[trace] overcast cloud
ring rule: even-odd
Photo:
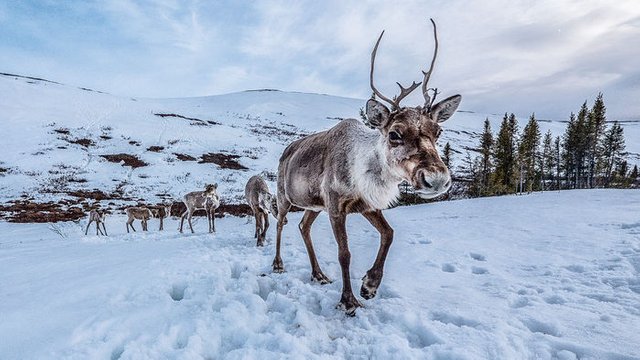
[[[439,26],[440,52],[431,84],[438,87],[444,96],[459,93],[463,95],[462,109],[486,113],[514,112],[523,117],[535,111],[539,118],[565,119],[586,100],[592,101],[600,90],[604,93],[610,119],[640,118],[640,3],[636,0],[517,1],[497,0],[473,1],[309,1],[305,2],[245,1],[116,0],[90,1],[0,1],[0,71],[42,77],[73,85],[90,87],[119,95],[149,97],[180,97],[218,94],[258,88],[271,88],[363,98],[370,96],[368,77],[370,52],[380,30],[387,29],[378,54],[376,82],[384,94],[394,95],[397,81],[405,84],[421,79],[420,70],[427,68],[433,48],[433,40],[428,17],[433,17]],[[406,103],[420,103],[419,94],[414,94]]]

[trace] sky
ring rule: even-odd
[[[0,72],[40,77],[71,85],[87,87],[118,95],[140,97],[184,97],[212,95],[262,88],[319,93],[366,99],[370,96],[369,77],[370,53],[380,32],[386,30],[376,60],[376,87],[389,97],[398,93],[396,80],[405,85],[422,80],[421,70],[427,69],[433,52],[433,36],[429,18],[433,18],[438,25],[439,53],[429,86],[438,88],[442,97],[457,94],[463,95],[461,110],[497,114],[511,111],[522,117],[535,113],[539,119],[565,119],[585,101],[590,104],[599,92],[603,92],[610,120],[640,119],[640,2],[636,0],[500,0],[466,1],[459,0],[407,1],[257,1],[134,0],[5,0],[0,2]],[[417,91],[404,101],[404,105],[418,105],[424,100]]]

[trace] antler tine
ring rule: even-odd
[[[404,88],[398,81],[397,84],[401,90],[399,95],[394,97],[394,105],[396,108],[400,108],[400,101],[410,94],[413,91],[419,86],[420,86],[421,82],[416,83],[415,80],[408,88]]]
[[[435,45],[433,57],[430,66],[429,70],[427,72],[423,71],[424,77],[422,84],[422,89],[423,95],[425,99],[425,106],[430,108],[431,104],[431,100],[432,100],[428,94],[428,83],[433,70],[438,51],[438,44],[437,31],[436,24],[432,18],[429,18],[433,26]]]
[[[370,80],[370,84],[372,91],[373,89],[374,96],[376,95],[382,100],[383,100],[391,105],[395,107],[396,105],[394,101],[388,98],[382,94],[375,88],[373,80],[374,68],[375,59],[377,52],[378,47],[381,40],[384,34],[384,30],[383,30],[380,35],[372,52],[371,57]]]

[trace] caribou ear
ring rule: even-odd
[[[450,118],[455,112],[459,105],[461,101],[461,95],[454,95],[439,102],[431,108],[431,112],[434,120],[435,120],[439,123],[443,122]]]
[[[217,182],[213,184],[213,186],[216,190],[218,186]]]
[[[366,104],[366,115],[368,120],[371,125],[380,128],[384,127],[387,123],[390,116],[390,112],[388,108],[383,104],[374,99],[369,99]]]

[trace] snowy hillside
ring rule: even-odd
[[[111,216],[106,223],[110,237],[83,236],[84,222],[47,225],[0,223],[0,359],[247,359],[313,358],[440,359],[640,359],[640,192],[629,190],[559,191],[555,192],[435,203],[385,211],[395,234],[378,297],[368,301],[353,319],[334,308],[340,296],[340,273],[335,243],[325,214],[320,216],[312,232],[321,265],[328,276],[338,281],[324,286],[310,282],[308,259],[296,225],[301,213],[291,213],[289,225],[285,227],[283,259],[288,272],[278,275],[270,272],[274,249],[272,226],[265,248],[254,247],[253,226],[243,218],[229,217],[218,220],[216,235],[205,234],[205,220],[197,221],[195,235],[181,235],[174,231],[156,232],[157,221],[148,233],[126,234],[123,216]],[[360,215],[347,219],[352,255],[351,279],[355,289],[376,255],[379,235]],[[166,228],[175,229],[176,218]]]
[[[135,203],[139,200],[151,203],[167,200],[179,200],[184,193],[201,188],[206,183],[217,182],[224,202],[241,204],[244,185],[250,176],[260,172],[270,179],[272,188],[278,160],[286,144],[306,134],[329,128],[342,118],[356,117],[366,101],[318,94],[291,93],[266,90],[197,98],[169,99],[145,99],[125,98],[43,80],[0,74],[0,121],[2,128],[0,147],[5,150],[0,157],[0,204],[22,197],[34,202],[53,201],[57,204],[82,205],[85,209],[98,199],[116,206]],[[454,152],[454,162],[459,164],[464,156],[465,149],[477,146],[477,136],[486,115],[460,111],[447,123],[440,145],[451,142]],[[640,141],[631,141],[640,137],[640,132],[633,122],[626,126],[628,150],[640,153]],[[561,133],[565,123],[541,123],[544,131],[548,126]],[[489,116],[497,131],[502,114]]]

